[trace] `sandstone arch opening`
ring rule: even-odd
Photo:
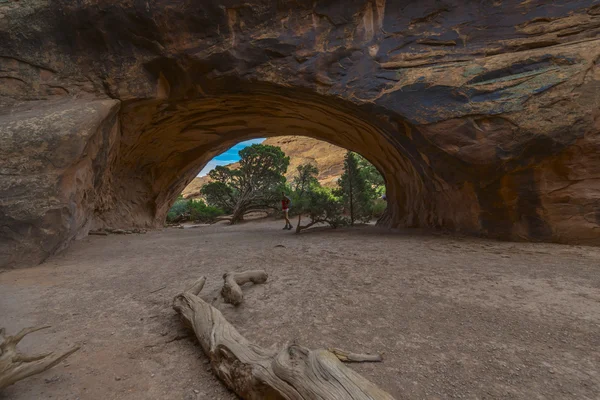
[[[186,186],[212,158],[240,141],[264,137],[268,138],[282,135],[305,136],[325,141],[363,155],[384,175],[389,201],[388,212],[381,222],[387,226],[437,226],[434,213],[425,193],[433,188],[432,174],[404,131],[411,128],[404,122],[399,136],[397,128],[354,106],[300,90],[290,91],[281,88],[257,86],[245,93],[230,94],[186,101],[171,102],[153,101],[132,103],[124,106],[120,115],[122,135],[119,156],[115,161],[113,179],[119,180],[119,192],[111,192],[113,207],[96,213],[95,227],[161,226],[169,207]]]
[[[184,189],[177,201],[168,213],[167,222],[177,223],[188,221],[192,216],[189,207],[189,200],[199,199],[210,205],[218,207],[211,212],[219,212],[219,204],[211,204],[202,192],[203,187],[213,180],[209,173],[218,166],[222,166],[232,170],[238,170],[240,158],[239,152],[244,148],[257,144],[280,148],[289,159],[289,164],[287,170],[284,174],[287,186],[286,190],[290,196],[295,197],[294,193],[295,183],[298,178],[299,168],[305,165],[311,165],[317,168],[317,172],[314,176],[320,187],[332,191],[340,188],[339,181],[344,173],[344,163],[348,150],[324,141],[304,136],[295,136],[288,135],[254,139],[238,143],[212,159],[203,169]],[[358,160],[360,169],[364,171],[363,178],[372,190],[369,192],[371,212],[370,219],[374,222],[384,215],[387,204],[384,195],[386,191],[385,181],[381,173],[360,154]],[[257,207],[251,207],[250,219],[261,218],[273,213],[273,205],[265,205]],[[198,222],[213,222],[211,213],[199,216]],[[217,219],[231,221],[227,216],[222,216]],[[222,202],[221,207],[228,208]],[[246,219],[245,212],[241,219]],[[300,199],[294,197],[294,202]],[[297,203],[293,208],[297,210]]]

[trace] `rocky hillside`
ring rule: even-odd
[[[266,139],[262,144],[277,146],[281,148],[285,154],[290,157],[290,164],[286,177],[289,179],[293,178],[299,165],[307,163],[312,163],[316,164],[319,170],[318,180],[323,186],[330,187],[335,186],[337,179],[341,176],[343,167],[343,160],[346,150],[323,141],[301,136],[284,136]],[[208,176],[195,178],[184,190],[182,194],[186,198],[193,198],[198,197],[201,187],[211,180]],[[237,163],[229,165],[235,169]]]

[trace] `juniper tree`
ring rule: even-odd
[[[217,167],[208,174],[213,181],[202,186],[201,191],[209,204],[231,212],[231,223],[234,224],[242,219],[245,214],[254,210],[268,208],[275,208],[280,197],[281,191],[285,183],[285,174],[289,165],[289,159],[279,147],[267,145],[255,144],[239,151],[240,158],[238,170],[222,166]]]
[[[304,164],[297,167],[297,173],[292,182],[294,210],[298,215],[298,222],[296,228],[297,233],[314,225],[320,223],[326,223],[331,226],[336,227],[344,223],[342,216],[343,206],[340,199],[329,189],[321,187],[316,177],[318,176],[318,170],[316,166],[309,164]],[[302,225],[301,222],[303,216],[311,220],[306,225]]]

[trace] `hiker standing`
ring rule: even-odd
[[[291,205],[291,200],[283,191],[282,193],[282,209],[286,223],[285,227],[283,229],[291,230],[293,227],[289,219],[289,209]]]

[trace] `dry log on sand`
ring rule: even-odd
[[[226,303],[237,305],[241,304],[243,300],[243,293],[240,286],[246,283],[251,282],[255,284],[261,284],[267,282],[268,274],[262,270],[252,270],[254,271],[236,272],[228,272],[223,275],[224,283],[221,293]]]
[[[28,334],[42,329],[49,328],[49,326],[35,328],[26,328],[22,330],[14,336],[6,336],[4,327],[0,329],[0,389],[10,386],[18,381],[28,377],[48,370],[79,349],[79,347],[74,347],[62,354],[55,356],[53,352],[29,356],[21,353],[16,348],[17,344]]]
[[[342,364],[335,353],[325,350],[312,350],[296,344],[291,344],[280,350],[266,349],[251,343],[236,330],[223,316],[220,311],[208,304],[198,296],[207,278],[201,277],[190,289],[174,298],[173,307],[193,329],[205,353],[209,357],[214,373],[232,390],[244,400],[311,400],[315,399],[330,400],[393,400],[393,397],[354,371]]]
[[[380,362],[384,360],[380,354],[373,355],[369,354],[361,354],[349,352],[340,349],[334,348],[330,348],[329,351],[336,355],[338,359],[344,362]]]

